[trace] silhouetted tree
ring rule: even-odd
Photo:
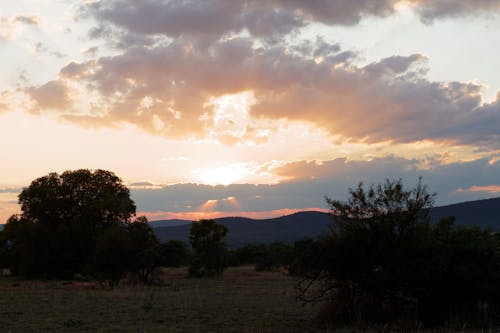
[[[281,242],[272,242],[274,243],[263,245],[263,252],[261,256],[257,258],[255,265],[255,269],[258,271],[272,271],[277,270],[282,267],[287,267],[291,263],[293,255],[293,248],[289,245],[285,244]]]
[[[384,322],[396,318],[409,317],[430,326],[442,324],[471,313],[478,314],[477,304],[485,305],[481,311],[484,318],[467,321],[483,324],[494,320],[493,310],[498,302],[499,261],[497,240],[489,231],[473,228],[454,227],[452,219],[444,219],[432,225],[427,217],[436,195],[429,193],[420,180],[415,188],[408,190],[404,189],[402,182],[388,180],[384,183],[365,190],[362,184],[350,192],[348,202],[326,198],[332,210],[333,223],[329,233],[308,244],[303,257],[299,257],[294,271],[303,277],[298,286],[304,301],[322,301],[328,303],[330,320],[344,323],[365,322]],[[487,316],[483,310],[489,308]]]
[[[160,244],[160,250],[161,266],[168,267],[179,267],[188,264],[192,255],[188,246],[185,242],[178,240],[171,240],[164,243]]]
[[[77,272],[82,272],[88,269],[89,261],[94,255],[97,237],[106,227],[129,222],[135,211],[135,206],[129,195],[129,190],[124,186],[119,178],[111,172],[103,170],[83,170],[67,171],[61,175],[53,173],[35,180],[19,194],[19,200],[22,213],[9,219],[1,236],[8,245],[8,254],[11,271],[25,275],[68,278]]]
[[[190,276],[207,277],[221,275],[226,265],[226,246],[224,240],[228,230],[224,225],[220,224],[213,220],[201,220],[197,222],[193,222],[190,231],[190,241],[193,252],[193,256],[189,270]]]
[[[149,284],[158,282],[158,271],[161,261],[158,240],[149,226],[145,217],[142,217],[131,223],[114,224],[104,229],[97,237],[95,256],[91,266],[93,274],[100,279],[108,281],[109,285],[112,287],[116,286],[123,277],[129,273],[134,274],[143,284]]]
[[[133,253],[129,267],[130,272],[136,274],[140,281],[145,284],[159,283],[159,268],[161,264],[161,254],[160,243],[153,230],[149,225],[147,219],[144,217],[139,217],[135,222],[127,225],[128,232],[131,239],[131,250]]]

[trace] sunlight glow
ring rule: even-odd
[[[206,171],[201,173],[200,177],[200,181],[206,184],[213,185],[228,185],[240,181],[245,175],[250,173],[250,170],[247,169],[244,164],[232,164],[230,165],[224,166]]]
[[[217,97],[212,97],[205,105],[205,107],[212,107],[214,112],[213,117],[213,127],[210,132],[211,136],[218,139],[223,142],[229,142],[243,138],[247,132],[247,128],[249,121],[249,116],[248,112],[250,107],[255,103],[255,98],[253,92],[240,92],[242,93],[224,95]]]

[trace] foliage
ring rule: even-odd
[[[436,195],[429,193],[420,180],[415,188],[408,190],[404,189],[402,181],[388,181],[365,190],[362,184],[350,192],[350,196],[347,202],[327,198],[327,202],[332,210],[333,223],[328,234],[303,246],[309,249],[292,265],[295,273],[304,277],[299,284],[302,301],[323,301],[331,304],[331,320],[349,323],[362,321],[379,322],[406,316],[429,325],[443,324],[452,319],[453,305],[462,304],[470,314],[476,304],[489,302],[491,308],[498,296],[497,282],[499,277],[497,246],[496,238],[487,231],[476,228],[464,228],[454,227],[452,219],[446,219],[432,225],[428,219],[428,213]]]
[[[274,242],[270,244],[249,244],[229,252],[229,264],[232,266],[236,266],[246,264],[254,264],[257,271],[272,271],[277,270],[281,267],[287,267],[292,262],[294,254],[294,250],[292,246],[281,242]]]
[[[264,250],[263,255],[258,258],[255,264],[255,269],[258,271],[272,271],[277,270],[281,267],[288,266],[292,259],[293,253],[293,248],[289,245],[285,244],[281,242],[274,242],[264,246]]]
[[[226,265],[226,254],[227,252],[224,240],[228,230],[224,225],[218,223],[214,220],[201,220],[197,222],[193,222],[190,231],[190,241],[193,252],[193,257],[189,268],[189,272],[191,276],[206,277],[221,275]]]
[[[106,228],[98,235],[97,239],[95,255],[92,265],[94,275],[101,279],[108,281],[111,287],[116,286],[123,277],[128,273],[132,273],[136,275],[140,281],[147,285],[156,282],[157,276],[157,270],[160,264],[160,257],[158,240],[144,218],[141,218],[132,223],[124,224],[115,224]]]
[[[60,175],[55,173],[36,179],[20,193],[19,197],[22,213],[10,218],[0,236],[4,245],[4,264],[15,274],[30,276],[71,278],[75,273],[87,273],[96,250],[97,239],[110,228],[129,222],[135,213],[135,204],[130,198],[129,191],[117,176],[111,172],[103,170],[83,170],[67,171]]]
[[[188,264],[191,257],[191,253],[189,248],[187,244],[179,240],[170,240],[166,242],[161,244],[160,244],[159,248],[161,260],[161,266],[166,267],[179,267]]]

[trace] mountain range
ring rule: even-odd
[[[241,217],[226,217],[216,219],[218,223],[225,225],[229,231],[225,239],[229,248],[236,248],[251,243],[269,243],[277,241],[289,243],[308,237],[316,237],[322,233],[328,231],[328,227],[332,221],[328,213],[313,211],[305,211],[276,218],[258,220]],[[500,232],[500,198],[494,198],[484,200],[472,201],[432,208],[430,214],[431,221],[436,221],[443,217],[454,216],[456,225],[471,226],[478,226],[489,229],[494,232]],[[188,242],[191,221],[183,220],[163,220],[149,222],[162,242],[173,239]]]

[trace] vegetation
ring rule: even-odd
[[[294,253],[294,247],[290,245],[280,242],[274,242],[270,244],[248,244],[240,248],[234,250],[229,253],[229,264],[233,266],[253,264],[257,271],[273,271],[278,270],[281,268],[288,268],[289,264],[293,261]]]
[[[19,196],[22,213],[11,217],[0,235],[0,268],[8,268],[14,277],[0,278],[0,307],[0,326],[8,330],[35,331],[104,330],[155,331],[272,331],[309,330],[313,307],[300,308],[300,303],[291,301],[297,291],[293,292],[291,286],[298,278],[298,298],[305,304],[321,305],[316,315],[319,325],[338,325],[346,327],[396,327],[400,329],[427,327],[461,327],[468,326],[490,328],[500,323],[500,237],[478,227],[456,227],[452,216],[431,224],[428,215],[435,198],[420,180],[413,189],[405,189],[401,181],[390,181],[366,188],[362,184],[351,190],[347,202],[326,197],[333,220],[329,232],[315,239],[304,239],[292,245],[276,242],[269,244],[249,244],[231,251],[226,250],[225,238],[229,229],[213,220],[202,220],[191,224],[189,245],[179,241],[159,242],[145,217],[134,218],[135,207],[128,190],[113,173],[102,170],[78,170],[57,174],[53,173],[35,180]],[[23,280],[18,277],[43,278],[45,282]],[[229,275],[221,276],[227,266],[254,265],[229,268]],[[114,319],[110,319],[109,304],[113,304]],[[76,307],[76,303],[83,307],[82,317]],[[131,288],[137,284],[156,286]],[[239,325],[243,317],[247,324]]]
[[[192,254],[190,249],[187,244],[181,241],[177,240],[171,240],[161,244],[159,249],[161,261],[160,264],[163,267],[176,267],[187,266],[191,259]]]
[[[77,274],[94,276],[109,279],[111,284],[115,284],[127,272],[132,271],[137,273],[145,280],[150,278],[153,263],[152,253],[158,242],[143,216],[131,221],[135,211],[135,204],[130,198],[129,191],[117,176],[108,171],[102,170],[91,171],[83,169],[74,171],[67,171],[60,175],[53,173],[35,180],[19,194],[19,198],[22,214],[11,216],[0,235],[1,259],[0,266],[9,268],[14,275],[48,278],[70,278]]]
[[[333,322],[350,325],[354,323],[381,324],[401,321],[419,323],[429,326],[466,323],[489,327],[497,320],[495,312],[499,298],[500,261],[497,238],[489,232],[476,228],[459,228],[454,226],[452,218],[442,220],[436,224],[430,224],[427,215],[434,198],[420,181],[414,189],[408,190],[404,189],[401,181],[387,181],[383,184],[373,186],[366,190],[361,183],[355,190],[351,190],[349,200],[345,202],[327,198],[334,221],[329,233],[310,245],[294,266],[295,272],[303,277],[299,286],[302,300],[306,302],[320,301],[325,303],[324,319]]]
[[[221,275],[224,269],[227,265],[227,251],[224,238],[228,230],[224,225],[219,224],[213,220],[201,220],[197,222],[193,222],[190,231],[190,241],[193,252],[193,256],[189,268],[189,273],[191,276],[202,277],[209,277]]]

